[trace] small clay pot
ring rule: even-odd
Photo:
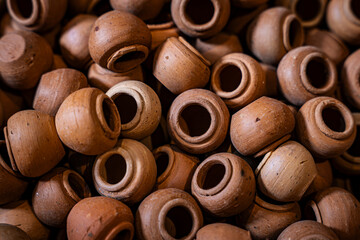
[[[231,53],[220,58],[214,65],[212,69],[211,82],[211,87],[214,92],[223,99],[225,103],[229,108],[234,109],[242,108],[265,94],[266,89],[265,74],[260,64],[254,59],[246,54],[238,53]]]
[[[333,181],[333,177],[332,168],[329,160],[322,160],[316,159],[315,161],[317,172],[317,174],[313,181],[303,196],[307,196],[313,193],[321,191],[328,188],[332,186]]]
[[[302,45],[304,41],[304,31],[300,21],[291,11],[283,7],[273,7],[275,8],[270,8],[262,12],[257,18],[253,20],[248,29],[247,34],[247,42],[249,48],[254,55],[264,63],[276,66],[284,55],[289,51]]]
[[[68,147],[80,153],[87,155],[96,155],[101,154],[115,146],[115,145],[120,134],[121,124],[120,117],[116,106],[112,100],[100,90],[95,88],[83,88],[72,93],[62,103],[55,117],[56,129],[61,140]]]
[[[100,196],[98,197],[86,198],[77,203],[70,212],[67,219],[67,236],[68,240],[73,240],[84,239],[82,240],[101,239],[107,240],[114,239],[120,239],[129,240],[133,239],[134,231],[134,225],[133,227],[134,218],[130,208],[121,202],[110,198]]]
[[[33,210],[38,219],[43,223],[49,226],[60,228],[65,227],[67,215],[74,205],[82,199],[91,196],[91,194],[83,178],[79,174],[72,170],[63,168],[56,168],[41,178],[35,187],[32,197]]]
[[[210,224],[203,227],[197,232],[196,236],[196,240],[233,240],[237,239],[246,240],[250,240],[252,239],[249,231],[240,228],[229,224],[223,223],[212,223],[214,224]]]
[[[295,126],[295,119],[293,113],[287,105],[277,100],[266,97],[261,97],[237,112],[232,116],[230,130],[230,135],[232,143],[237,150],[237,151],[246,156],[256,154],[257,157],[261,156],[275,148],[290,138],[290,134],[293,130]]]
[[[340,155],[350,148],[354,141],[356,136],[356,125],[350,110],[342,103],[338,100],[330,97],[317,97],[305,103],[300,109],[297,114],[296,130],[298,139],[315,157],[326,158],[332,158]]]
[[[192,89],[180,94],[173,102],[169,110],[167,119],[168,125],[168,130],[171,137],[176,143],[178,147],[190,153],[199,154],[205,153],[214,150],[222,144],[226,136],[229,124],[229,112],[224,102],[217,95],[210,91],[202,89]]]
[[[283,57],[278,66],[277,72],[280,89],[285,98],[291,103],[297,106],[302,106],[305,102],[318,96],[332,96],[337,86],[337,72],[335,64],[329,59],[329,57],[318,48],[310,46],[305,46],[303,47],[299,47],[290,51]]]
[[[92,62],[88,46],[88,43],[91,30],[94,24],[97,19],[97,16],[88,14],[80,14],[75,17],[68,22],[63,29],[60,38],[59,37],[60,48],[62,55],[65,60],[70,66],[80,70],[84,70],[88,69]]]
[[[154,186],[156,181],[156,165],[154,157],[150,151],[140,142],[130,139],[122,139],[117,143],[116,147],[97,157],[94,163],[93,170],[93,180],[97,191],[104,196],[114,198],[130,205],[133,205],[141,200],[150,193]]]
[[[135,222],[137,239],[141,240],[160,239],[174,239],[193,240],[197,232],[203,226],[203,217],[200,209],[196,202],[191,195],[181,190],[173,188],[168,188],[155,191],[144,199],[137,210]]]
[[[220,217],[229,217],[240,213],[246,209],[252,204],[255,197],[256,189],[255,177],[251,168],[245,160],[231,153],[219,153],[210,156],[201,163],[197,168],[194,174],[191,187],[193,196],[198,200],[203,209],[215,216]]]
[[[54,70],[64,68],[68,68],[68,67],[61,55],[55,54],[53,54],[53,64],[51,68],[51,70]]]
[[[74,69],[66,68],[56,70],[43,74],[37,87],[33,102],[33,109],[43,112],[52,116],[55,116],[60,106],[65,99],[72,93],[80,89],[88,86],[87,79],[83,73]]]
[[[179,37],[179,30],[175,25],[173,21],[157,24],[149,24],[147,25],[150,30],[152,37],[151,47],[151,51],[155,50],[158,47],[169,38],[171,37],[175,37],[175,38]]]
[[[205,0],[201,1],[193,0],[171,0],[171,13],[173,20],[181,32],[185,33],[187,36],[192,37],[208,38],[215,35],[221,31],[225,26],[230,16],[230,0]]]
[[[164,86],[174,94],[179,94],[187,90],[195,88],[203,88],[208,83],[210,75],[210,70],[209,68],[210,64],[200,53],[181,37],[178,38],[172,37],[166,40],[157,50],[154,57],[153,70],[154,75]]]
[[[261,63],[260,62],[261,67],[263,70],[265,74],[265,95],[271,97],[277,97],[279,94],[278,80],[277,75],[277,69],[274,67],[273,66]]]
[[[96,21],[91,31],[89,39],[89,48],[90,54],[93,60],[102,67],[110,70],[114,72],[126,72],[140,65],[147,58],[151,44],[151,35],[150,31],[144,22],[137,17],[129,13],[117,10],[113,10],[101,15]]]
[[[346,60],[343,65],[342,71],[341,74],[341,82],[343,89],[344,95],[350,104],[354,106],[356,109],[360,110],[360,86],[359,82],[360,68],[359,64],[358,64],[360,60],[360,49],[350,55]]]
[[[29,177],[38,177],[44,174],[53,168],[58,164],[65,154],[64,148],[57,134],[55,126],[54,118],[47,114],[33,110],[25,110],[16,113],[7,121],[7,125],[4,129],[4,133],[8,152],[11,163],[12,169],[24,176]]]
[[[51,68],[53,59],[53,54],[50,46],[43,38],[35,33],[24,31],[19,31],[17,32],[4,35],[0,40],[0,69],[2,80],[6,85],[14,89],[21,90],[29,89],[35,87],[43,73],[47,71]]]
[[[0,238],[3,240],[31,240],[30,238],[24,231],[17,227],[13,225],[1,223],[0,226]]]
[[[242,8],[254,8],[259,6],[268,2],[270,0],[231,0],[231,3],[235,6]]]
[[[121,120],[121,137],[128,138],[139,140],[151,135],[156,129],[160,123],[161,113],[162,112],[161,105],[159,98],[153,89],[144,83],[137,81],[128,80],[130,81],[124,81],[117,84],[110,88],[106,93],[114,102],[119,112]]]
[[[128,12],[138,17],[143,20],[146,20],[153,19],[159,14],[165,3],[165,0],[110,0],[111,7],[116,10],[125,11],[123,12]]]

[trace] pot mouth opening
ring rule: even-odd
[[[89,197],[90,197],[90,193],[83,179],[75,173],[69,172],[67,175],[66,181],[68,185],[68,187],[70,187],[69,191],[68,191],[70,195],[74,200],[78,201],[84,198]]]
[[[114,65],[115,69],[122,69],[125,64],[128,65],[137,65],[138,62],[141,62],[146,58],[146,54],[144,52],[140,51],[132,51],[134,52],[130,52],[126,53],[120,57],[115,60]]]
[[[35,2],[33,1],[35,0],[9,0],[8,3],[9,8],[15,17],[21,22],[21,20],[26,20],[36,17],[34,16],[36,13],[35,8],[37,7]]]
[[[225,176],[226,169],[224,165],[222,163],[218,162],[213,162],[211,165],[206,168],[202,168],[200,171],[203,173],[199,173],[197,179],[197,183],[199,187],[205,190],[208,190],[218,186]]]
[[[179,116],[179,124],[182,131],[186,134],[191,137],[197,137],[202,136],[208,132],[211,126],[212,119],[208,109],[207,109],[199,104],[193,103],[189,105],[184,107]]]
[[[111,99],[107,97],[104,97],[102,102],[101,105],[103,119],[106,121],[101,121],[102,125],[106,125],[102,127],[104,127],[110,129],[110,131],[114,132],[118,132],[120,130],[120,126],[118,116],[116,116],[117,111],[116,107],[113,103]]]
[[[243,76],[240,68],[234,65],[230,64],[225,66],[220,70],[219,77],[219,86],[222,91],[227,92],[232,92],[236,90],[239,86],[242,81]]]
[[[322,9],[322,4],[321,0],[298,0],[296,3],[295,8],[294,6],[295,11],[294,11],[296,14],[302,21],[307,22],[311,21],[317,18],[320,13]]]
[[[168,211],[165,218],[165,229],[170,236],[176,239],[182,239],[189,235],[192,232],[194,223],[193,217],[190,211],[186,207],[182,206],[175,206]]]
[[[346,123],[344,117],[340,111],[339,109],[334,106],[326,106],[322,111],[322,116],[323,120],[327,127],[336,132],[344,132],[346,129]]]
[[[188,0],[185,4],[185,14],[186,18],[191,24],[198,25],[204,25],[208,23],[213,19],[215,12],[215,7],[212,1],[210,0]]]
[[[302,26],[300,22],[295,16],[296,15],[289,15],[286,19],[284,25],[285,26],[284,33],[284,44],[287,51],[289,51],[293,49],[302,45],[304,41],[304,31]]]
[[[313,87],[319,89],[323,88],[327,86],[329,82],[331,74],[330,73],[330,68],[327,62],[322,57],[316,56],[311,59],[307,62],[306,69],[306,75],[309,82]]]
[[[125,158],[122,155],[118,154],[114,154],[107,158],[107,159],[104,165],[104,170],[102,178],[108,183],[111,184],[116,184],[122,181],[126,174],[127,170],[127,166]]]
[[[136,115],[137,111],[138,111],[138,107],[136,99],[132,96],[128,94],[124,93],[120,93],[112,98],[117,108],[120,115],[121,123],[123,125],[128,123],[132,121]]]

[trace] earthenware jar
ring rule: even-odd
[[[152,36],[151,49],[153,51],[169,38],[172,37],[179,37],[179,30],[175,25],[173,21],[168,21],[168,22],[157,24],[149,24],[147,25],[150,30]]]
[[[212,67],[211,84],[211,88],[216,94],[222,98],[225,103],[229,108],[236,109],[242,108],[265,94],[266,89],[265,74],[260,64],[254,59],[246,54],[238,53],[231,53],[220,58]]]
[[[98,197],[85,198],[76,204],[69,213],[67,220],[67,236],[69,240],[75,240],[82,239],[86,240],[95,239],[120,239],[129,240],[133,239],[134,231],[134,225],[133,227],[134,218],[130,208],[121,202],[107,197],[98,196]]]
[[[298,139],[315,157],[326,158],[330,158],[338,156],[345,152],[354,142],[356,135],[356,124],[350,111],[343,103],[336,99],[329,97],[317,97],[305,103],[299,110],[297,115],[296,130]]]
[[[24,231],[17,227],[9,224],[0,223],[0,238],[3,240],[31,240],[30,238]]]
[[[210,75],[210,70],[209,68],[210,64],[200,53],[181,37],[178,38],[172,37],[166,40],[161,46],[159,46],[154,56],[153,71],[154,76],[168,89],[174,94],[179,94],[187,90],[195,88],[202,88],[208,83]]]
[[[333,182],[333,177],[332,168],[329,160],[317,159],[315,159],[316,168],[317,170],[317,174],[313,181],[303,196],[307,196],[315,192],[318,192],[327,188],[331,187]]]
[[[171,14],[174,21],[180,31],[191,37],[208,38],[215,35],[221,31],[225,26],[228,21],[230,14],[230,0],[207,0],[203,1],[189,0],[172,0],[171,3]]]
[[[304,32],[300,20],[289,10],[283,7],[273,7],[275,8],[270,8],[262,12],[258,17],[253,20],[248,29],[247,36],[247,40],[248,46],[252,53],[264,63],[276,66],[287,52],[302,45],[304,41]]]
[[[232,116],[230,130],[231,141],[235,148],[243,155],[251,155],[256,154],[256,156],[260,156],[276,148],[276,147],[290,138],[290,134],[293,130],[295,126],[295,119],[293,113],[287,105],[275,99],[267,97],[261,97],[237,112]]]
[[[236,6],[242,8],[254,8],[266,3],[269,0],[231,0],[231,3]]]
[[[345,97],[356,109],[360,110],[360,86],[359,82],[360,68],[359,64],[358,64],[360,60],[360,49],[353,53],[348,57],[344,63],[342,70],[341,77],[341,81]]]
[[[229,224],[223,223],[212,223],[214,224],[210,224],[203,227],[197,232],[196,236],[196,240],[226,240],[233,239],[250,240],[252,239],[250,233],[250,232],[235,226]]]
[[[7,34],[0,38],[0,69],[2,80],[6,85],[14,89],[20,90],[29,89],[35,87],[39,80],[41,75],[52,67],[53,54],[50,46],[44,39],[35,33],[24,31],[18,31],[18,32]]]
[[[140,65],[147,58],[151,44],[151,35],[150,31],[144,22],[137,17],[129,13],[116,10],[113,10],[101,15],[96,21],[91,31],[89,39],[89,48],[90,54],[93,60],[102,67],[115,72],[126,72]]]
[[[286,99],[291,103],[297,106],[301,106],[307,101],[318,96],[331,96],[334,92],[337,86],[337,72],[335,64],[318,48],[310,46],[306,46],[302,47],[299,47],[290,51],[283,57],[278,66],[277,72],[280,89]]]
[[[144,199],[137,210],[135,222],[137,239],[141,240],[160,239],[175,239],[193,240],[197,232],[203,226],[203,218],[201,210],[191,195],[179,189],[171,188],[154,191]]]
[[[160,12],[163,6],[166,1],[164,0],[114,0],[110,0],[110,3],[113,9],[131,13],[132,14],[142,19],[143,20],[147,20],[155,18]]]
[[[225,139],[229,124],[229,112],[224,102],[214,93],[210,91],[202,89],[192,89],[180,94],[173,102],[168,113],[168,130],[171,137],[180,148],[190,153],[199,154],[208,152],[217,149]]]
[[[119,113],[113,101],[108,96],[98,89],[94,88],[84,88],[74,92],[67,97],[61,105],[55,117],[56,129],[61,140],[68,147],[80,153],[87,155],[96,155],[101,154],[110,149],[116,144],[118,136],[120,135],[121,123]],[[81,124],[78,123],[79,119],[81,119]]]

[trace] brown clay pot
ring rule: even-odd
[[[151,47],[151,51],[155,50],[158,47],[169,38],[171,37],[175,37],[175,38],[179,37],[179,30],[175,25],[173,21],[157,24],[149,24],[147,25],[150,30],[152,37]]]
[[[168,113],[168,131],[173,141],[182,149],[190,153],[199,154],[208,152],[217,149],[225,139],[229,124],[229,112],[224,102],[217,95],[210,91],[202,89],[192,89],[180,94],[173,102]]]
[[[194,239],[196,232],[203,226],[203,217],[200,209],[196,202],[191,195],[181,190],[173,188],[168,188],[155,191],[144,199],[137,210],[135,222],[137,239],[141,240],[160,239],[177,239],[190,240]]]
[[[133,205],[141,200],[150,193],[154,186],[156,181],[156,165],[154,157],[150,151],[140,142],[130,139],[121,139],[114,148],[99,156],[95,160],[92,173],[93,173],[93,180],[97,191],[104,196],[114,198],[130,205]]]
[[[279,94],[277,73],[277,69],[274,67],[273,66],[261,63],[260,62],[261,67],[263,70],[265,74],[265,95],[271,97],[277,97]]]
[[[231,0],[231,3],[235,6],[242,8],[254,8],[259,6],[268,2],[270,0]]]
[[[197,232],[196,236],[196,240],[233,240],[237,239],[246,240],[250,240],[252,239],[250,233],[250,232],[235,226],[229,224],[223,223],[212,223],[214,224],[210,224],[203,227]]]
[[[104,14],[97,19],[91,31],[89,39],[89,48],[90,54],[93,60],[102,67],[110,70],[114,72],[126,72],[140,65],[147,58],[151,44],[151,32],[143,21],[130,13],[114,10]]]
[[[304,41],[304,31],[300,21],[291,11],[283,7],[273,7],[275,8],[270,8],[262,12],[257,18],[253,20],[248,29],[247,34],[247,42],[249,48],[254,55],[264,63],[276,66],[286,53],[291,50],[302,45]]]
[[[187,90],[195,88],[202,88],[208,83],[210,75],[210,70],[209,68],[210,64],[200,53],[181,37],[178,38],[172,37],[166,40],[157,50],[154,57],[153,70],[154,75],[164,86],[174,94],[179,94]]]
[[[296,119],[296,130],[298,139],[315,157],[326,158],[332,158],[340,155],[350,148],[354,141],[356,136],[356,125],[350,110],[342,103],[338,100],[330,97],[317,97],[305,103],[298,112]]]
[[[32,197],[32,202],[34,213],[41,222],[49,226],[61,228],[65,226],[67,215],[74,205],[82,199],[91,196],[91,194],[85,181],[79,174],[72,170],[64,168],[56,168],[41,178],[35,187]]]
[[[194,0],[171,0],[171,14],[174,21],[180,31],[184,33],[188,36],[193,37],[208,38],[215,35],[221,31],[225,26],[228,21],[230,14],[230,0],[204,0],[200,1]]]
[[[322,160],[316,159],[317,162],[315,162],[317,171],[317,174],[313,181],[303,196],[307,196],[311,194],[328,188],[332,186],[333,181],[333,177],[332,168],[329,160]]]
[[[69,213],[67,220],[67,234],[68,240],[73,240],[84,239],[82,240],[101,239],[107,240],[116,239],[120,239],[129,240],[133,239],[134,231],[134,225],[133,227],[134,218],[130,208],[121,202],[107,197],[98,196],[98,197],[85,198],[76,204]]]
[[[68,67],[61,55],[55,54],[53,54],[53,64],[51,68],[51,70],[54,70],[64,68],[68,68]]]
[[[43,112],[52,116],[55,116],[60,106],[65,99],[72,93],[82,88],[87,87],[87,79],[83,73],[74,69],[67,68],[63,68],[43,74],[37,87],[33,102],[33,109]]]
[[[265,94],[266,89],[265,78],[265,74],[260,64],[254,59],[246,54],[238,53],[231,53],[220,58],[212,67],[211,84],[212,91],[214,91],[217,95],[221,97],[227,106],[232,109],[237,109],[242,108]]]
[[[118,136],[120,135],[121,123],[119,114],[115,104],[108,96],[98,89],[94,88],[83,88],[72,93],[62,103],[55,117],[56,129],[60,138],[65,145],[78,152],[87,155],[96,155],[101,154],[110,149],[116,144]]]
[[[243,155],[251,155],[256,154],[256,156],[261,156],[275,148],[290,138],[290,134],[293,130],[295,126],[295,119],[293,113],[287,105],[277,100],[266,97],[261,97],[237,112],[232,116],[230,130],[231,141],[235,148]]]
[[[360,110],[360,86],[359,81],[360,67],[358,63],[359,63],[360,59],[360,49],[353,53],[348,57],[344,63],[341,74],[341,82],[343,89],[344,95],[348,101],[352,105],[357,109]]]
[[[144,20],[154,19],[160,12],[165,2],[165,0],[110,0],[110,3],[113,9],[131,13],[132,14]]]
[[[51,68],[53,59],[53,55],[50,45],[41,37],[34,33],[26,31],[18,31],[18,32],[7,34],[0,39],[0,50],[1,54],[0,59],[0,69],[2,80],[6,85],[14,89],[23,90],[33,88],[38,82],[42,74]]]
[[[134,81],[130,80],[128,81],[124,81],[117,84],[110,88],[106,93],[114,102],[119,112],[121,120],[121,137],[139,140],[151,135],[156,129],[160,123],[161,113],[162,112],[161,105],[159,98],[153,89],[146,84],[139,81]]]
[[[331,61],[329,57],[319,49],[311,46],[306,46],[302,47],[299,47],[290,51],[283,57],[278,66],[277,72],[280,89],[285,98],[291,103],[297,106],[302,106],[305,102],[318,96],[331,96],[334,92],[337,86],[337,72],[335,64]]]
[[[255,177],[251,168],[245,160],[231,153],[219,153],[210,156],[201,163],[197,168],[194,174],[191,187],[193,196],[197,199],[203,209],[215,216],[220,217],[229,217],[240,213],[246,209],[252,204],[255,197],[256,189]]]
[[[3,240],[31,240],[30,238],[24,231],[17,227],[13,225],[1,223],[0,226],[0,238]]]

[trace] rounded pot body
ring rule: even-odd
[[[360,110],[360,86],[359,82],[360,68],[359,64],[357,64],[360,60],[360,49],[350,55],[346,60],[343,65],[343,66],[341,74],[341,81],[343,89],[344,95],[350,104],[356,108],[358,110]]]
[[[233,239],[250,240],[252,239],[250,233],[250,232],[235,226],[229,224],[223,223],[212,223],[214,224],[209,224],[203,227],[197,232],[196,237],[197,240],[229,240]]]

